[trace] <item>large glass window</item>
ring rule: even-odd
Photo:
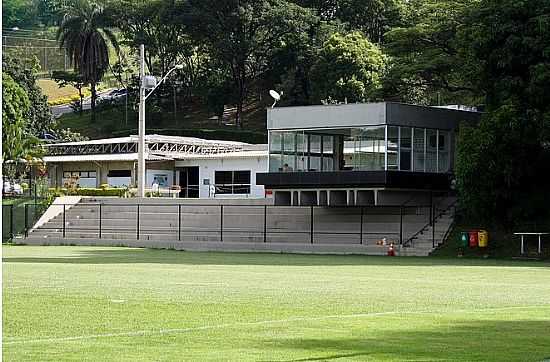
[[[378,127],[369,127],[352,129],[349,136],[345,138],[344,145],[344,169],[363,170],[383,170],[385,166],[385,126]]]
[[[215,171],[215,184],[216,194],[250,194],[250,170],[245,171]]]
[[[422,172],[450,172],[451,135],[449,131],[401,126],[370,126],[333,130],[323,130],[270,132],[270,150],[269,159],[271,172],[294,172],[348,170],[396,170]]]

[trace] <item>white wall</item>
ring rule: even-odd
[[[204,184],[204,179],[209,179],[211,184],[215,184],[215,171],[242,171],[251,170],[251,190],[250,194],[232,194],[216,195],[216,198],[265,198],[263,185],[256,185],[256,173],[260,173],[267,172],[267,164],[268,160],[267,155],[262,157],[222,158],[194,159],[176,161],[176,184],[179,184],[179,172],[177,168],[199,166],[199,178],[200,190],[199,194],[200,198],[209,198],[209,186]]]

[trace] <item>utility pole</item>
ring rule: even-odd
[[[145,73],[145,53],[144,44],[140,44],[140,80],[139,103],[139,108],[138,127],[139,129],[138,138],[138,191],[137,196],[142,198],[145,197],[145,176],[146,172],[145,167],[145,106],[145,89],[144,85]]]

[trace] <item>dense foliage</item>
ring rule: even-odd
[[[39,67],[35,58],[28,60],[8,54],[3,54],[2,65],[3,72],[7,73],[25,92],[29,100],[29,106],[25,114],[25,129],[31,134],[37,136],[42,132],[51,128],[53,124],[52,115],[47,103],[47,99],[42,92],[40,88],[36,83],[37,78],[37,74]]]

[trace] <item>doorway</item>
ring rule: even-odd
[[[181,188],[180,192],[179,197],[186,198],[199,198],[199,167],[198,166],[194,167],[183,167],[179,172],[179,184]]]

